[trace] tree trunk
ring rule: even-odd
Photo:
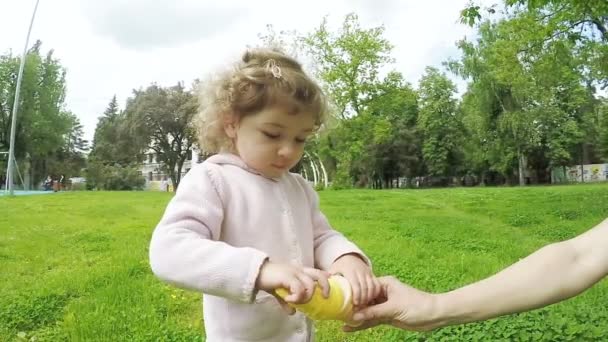
[[[169,177],[170,175],[171,182],[173,186],[173,192],[176,192],[177,188],[176,173],[174,170],[170,172],[169,173]]]
[[[524,187],[525,183],[525,169],[526,167],[525,162],[525,157],[522,152],[520,147],[518,150],[518,163],[519,181],[519,185]]]
[[[174,184],[174,192],[176,192],[180,182],[181,182],[181,173],[186,157],[185,157],[182,159],[178,160],[177,165],[177,169],[175,172],[176,174]]]
[[[592,164],[593,160],[592,160],[593,155],[591,145],[584,142],[582,144],[582,151],[581,156],[582,154],[582,159],[581,164]]]
[[[31,183],[32,185],[32,181],[31,172],[32,166],[29,160],[30,159],[26,157],[23,164],[24,166],[23,174],[24,176],[24,182],[23,187],[24,185],[24,190],[31,190],[32,188]]]
[[[35,173],[35,162],[30,156],[29,158],[30,166],[28,171],[27,172],[30,182],[37,183],[35,180],[36,179],[35,176],[34,171]],[[36,190],[40,190],[37,188],[33,189]],[[35,181],[30,181],[33,180]]]
[[[582,143],[581,146],[581,153],[580,164],[581,182],[584,183],[584,156],[585,152],[584,143]]]

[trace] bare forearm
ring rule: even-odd
[[[608,273],[608,258],[606,250],[608,250],[608,220],[589,232],[571,240],[547,246],[491,277],[456,290],[437,296],[437,317],[442,325],[448,325],[476,321],[537,308],[575,296],[600,280]]]
[[[566,253],[561,253],[562,245],[551,245],[541,249],[529,257],[515,264],[492,277],[459,289],[443,294],[440,303],[443,303],[446,314],[446,323],[461,323],[485,319],[510,313],[523,311],[543,306],[574,295],[586,287],[575,280],[578,276],[572,266],[573,258]],[[570,276],[563,272],[572,273]]]

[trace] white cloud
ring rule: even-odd
[[[221,34],[226,27],[233,27],[234,23],[244,18],[247,13],[246,9],[227,2],[221,6],[208,2],[192,0],[165,1],[133,0],[127,1],[113,0],[111,1],[91,1],[84,4],[84,13],[89,20],[94,32],[110,38],[122,48],[135,50],[162,47],[170,47],[199,41],[217,34]]]
[[[41,0],[30,43],[38,39],[43,40],[43,50],[52,48],[67,70],[67,91],[66,106],[82,119],[88,139],[92,138],[97,120],[115,93],[122,106],[132,89],[146,86],[152,82],[168,85],[181,81],[188,83],[237,58],[246,46],[257,43],[257,33],[265,32],[267,24],[272,24],[276,30],[295,30],[307,33],[320,24],[323,15],[328,15],[330,27],[338,28],[347,13],[356,12],[363,27],[385,25],[385,36],[395,47],[392,55],[397,62],[390,67],[402,72],[414,86],[427,65],[440,66],[440,62],[456,54],[455,41],[472,32],[469,28],[458,23],[458,15],[468,0],[449,1],[441,0],[418,1],[412,0],[312,0],[305,2],[292,2],[275,0],[260,2],[245,0],[217,2],[194,0],[65,0],[59,1]],[[21,52],[35,0],[0,0],[0,54],[11,49],[16,55]]]

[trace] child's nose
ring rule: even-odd
[[[293,147],[292,144],[286,143],[288,144],[283,144],[280,148],[278,152],[281,157],[283,157],[288,158],[292,156],[295,151],[294,145]]]

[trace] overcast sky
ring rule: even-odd
[[[459,55],[454,42],[473,33],[471,29],[458,23],[459,12],[469,0],[344,0],[274,1],[138,0],[41,0],[30,40],[30,46],[38,39],[43,40],[42,51],[53,49],[67,71],[67,90],[66,107],[77,115],[85,127],[86,139],[92,139],[97,120],[115,93],[122,109],[133,88],[144,87],[153,82],[163,85],[172,85],[181,80],[187,84],[237,57],[248,46],[259,42],[257,35],[266,31],[266,25],[272,24],[276,30],[296,30],[300,32],[309,32],[320,24],[322,16],[327,15],[331,27],[338,28],[347,13],[356,12],[363,27],[385,26],[385,37],[395,46],[392,55],[396,61],[393,67],[404,74],[407,80],[415,85],[427,65],[441,66],[442,60]],[[35,0],[0,0],[0,55],[12,50],[13,54],[21,54]]]

